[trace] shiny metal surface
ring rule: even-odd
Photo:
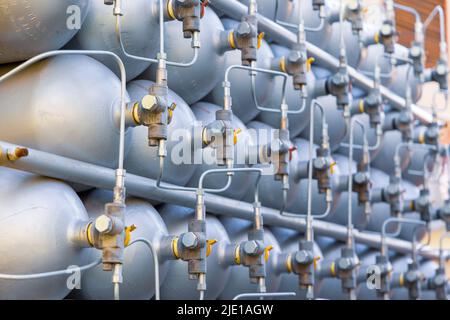
[[[14,0],[3,0],[0,4],[0,42],[0,64],[26,60],[33,56],[47,51],[59,49],[65,45],[78,31],[76,24],[78,22],[82,24],[90,8],[91,1],[87,0]]]

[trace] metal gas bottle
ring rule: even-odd
[[[77,195],[71,187],[59,181],[42,177],[19,171],[2,167],[0,171],[0,179],[5,182],[0,187],[0,199],[2,206],[0,213],[0,240],[2,244],[0,248],[0,273],[18,275],[24,275],[63,270],[83,266],[94,262],[90,249],[78,247],[70,238],[71,232],[79,222],[89,221],[85,208]],[[63,299],[73,288],[71,280],[74,274],[68,273],[63,275],[27,280],[0,280],[0,298],[5,299]]]
[[[25,60],[43,52],[60,49],[76,34],[82,25],[87,14],[90,8],[91,1],[87,0],[35,0],[31,1],[27,0],[3,0],[0,4],[0,30],[2,30],[0,37],[0,64]]]

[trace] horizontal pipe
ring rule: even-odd
[[[276,39],[277,43],[290,47],[297,42],[297,36],[293,33],[275,22],[257,13],[258,24],[259,28],[273,39]],[[248,12],[247,6],[235,0],[209,0],[210,4],[217,9],[234,19],[241,20]],[[332,70],[336,70],[339,66],[339,60],[330,54],[307,41],[307,51],[312,56],[325,67]],[[349,66],[348,69],[349,76],[353,79],[354,84],[368,91],[374,87],[373,80],[367,77],[353,68]],[[380,85],[380,92],[384,99],[388,100],[393,107],[397,109],[402,109],[405,105],[405,99],[397,95],[385,87]],[[416,105],[412,105],[412,111],[417,119],[425,123],[431,123],[433,119],[431,114]]]
[[[8,151],[12,151],[23,147],[0,141],[0,165],[3,166],[53,178],[103,189],[112,189],[115,185],[115,170],[79,161],[32,149],[28,149],[28,154],[14,161],[9,160],[7,156]],[[142,198],[176,204],[182,206],[194,208],[196,204],[196,194],[192,192],[174,191],[157,188],[155,180],[127,173],[125,180],[127,194]],[[204,200],[208,213],[254,221],[254,209],[252,204],[212,194],[205,194]],[[306,230],[306,222],[304,218],[295,219],[281,216],[278,210],[262,207],[261,212],[265,224],[273,226],[291,229],[303,232]],[[313,224],[314,232],[319,235],[331,237],[344,242],[348,234],[345,226],[318,220],[314,220]],[[355,231],[355,241],[379,249],[381,245],[381,238],[379,234]],[[390,249],[402,253],[411,253],[411,242],[392,238],[387,238],[387,243]],[[438,251],[428,247],[420,253],[427,258],[436,259],[440,256]]]

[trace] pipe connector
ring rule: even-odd
[[[143,97],[136,112],[134,112],[135,116],[141,125],[148,127],[148,138],[149,146],[160,146],[162,141],[166,141],[168,137],[167,126],[171,123],[174,111],[176,107],[175,103],[170,104],[168,101],[168,89],[167,85],[163,83],[164,84],[155,84],[151,86],[149,94]]]
[[[405,205],[404,212],[418,212],[420,215],[422,221],[429,222],[433,219],[435,215],[432,206],[429,189],[425,188],[420,189],[420,194],[418,198],[413,200],[408,201]]]
[[[383,100],[381,94],[380,88],[373,88],[365,98],[353,101],[351,108],[351,115],[357,114],[361,114],[366,113],[369,117],[370,125],[373,129],[380,125],[383,118]]]
[[[409,51],[409,57],[412,61],[412,66],[414,73],[417,77],[422,78],[425,70],[425,51],[423,42],[420,42],[414,41]]]
[[[337,278],[341,280],[341,284],[343,292],[351,294],[356,289],[357,285],[357,279],[358,269],[360,262],[354,248],[345,247],[341,249],[341,257],[335,261],[335,273]]]
[[[401,186],[401,178],[392,175],[389,180],[389,184],[382,189],[382,201],[388,203],[390,207],[391,216],[396,217],[400,217],[403,211],[404,202],[403,199],[403,192]]]
[[[396,114],[393,120],[393,128],[400,131],[402,135],[402,141],[406,143],[411,142],[413,139],[413,131],[414,117],[409,107],[405,108],[403,108],[400,112]]]
[[[263,33],[259,34],[258,31],[258,23],[257,18],[255,13],[251,13],[243,17],[241,22],[237,25],[235,29],[227,31],[228,44],[231,49],[237,49],[241,51],[242,66],[252,66],[252,62],[253,63],[257,61],[257,51],[261,45],[261,42],[264,35]]]
[[[435,291],[437,300],[448,300],[448,292],[449,280],[447,279],[446,272],[445,268],[440,267],[438,268],[437,268],[434,276],[427,280],[426,289]]]
[[[398,283],[401,287],[405,287],[408,291],[409,299],[414,300],[420,299],[422,290],[423,283],[426,281],[424,274],[420,271],[418,262],[408,262],[408,268],[407,272],[400,274],[398,278]]]
[[[385,53],[391,55],[395,53],[395,46],[397,41],[397,37],[398,33],[396,29],[396,25],[395,21],[390,19],[384,20],[380,29],[376,34],[374,40],[377,45],[379,43],[383,45]]]
[[[358,36],[359,38],[361,35],[362,30],[363,32],[363,8],[360,0],[350,0],[352,1],[347,1],[347,4],[345,8],[345,19],[351,23],[352,29],[353,34]]]
[[[184,38],[193,38],[195,34],[200,32],[200,20],[204,14],[204,10],[208,2],[204,0],[167,0],[166,9],[166,15],[169,19],[174,20],[183,21],[183,30]]]
[[[351,100],[350,87],[350,78],[348,73],[347,66],[341,64],[336,73],[328,78],[325,83],[325,89],[326,93],[335,96],[337,105],[340,110],[345,110],[349,105]]]
[[[216,111],[216,120],[204,127],[202,133],[203,148],[210,146],[216,150],[216,155],[217,165],[221,166],[225,165],[230,167],[234,163],[234,159],[235,131],[232,125],[232,121],[233,115],[231,109],[225,110],[226,109]]]

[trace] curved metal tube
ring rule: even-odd
[[[286,92],[288,75],[282,72],[265,69],[258,68],[239,65],[233,65],[226,68],[224,79],[224,83],[229,83],[229,75],[232,70],[238,69],[245,70],[249,71],[253,73],[258,73],[259,72],[283,77],[282,96],[282,103],[286,102]],[[271,108],[259,107],[255,99],[255,104],[259,110],[269,112],[274,112],[279,113],[282,111]],[[226,91],[227,87],[224,85],[224,96],[228,96]],[[254,91],[251,92],[254,94]]]
[[[257,109],[261,111],[269,112],[280,113],[281,111],[275,108],[267,107],[260,106],[257,100],[256,91],[256,75],[252,73],[251,72],[250,78],[251,76],[251,91],[254,103]],[[302,92],[301,97],[302,102],[302,106],[297,110],[287,110],[287,114],[299,114],[303,112],[306,108],[306,103],[307,97],[305,96],[305,92]],[[282,100],[282,104],[285,103],[285,93]],[[284,93],[286,89],[284,86],[283,91]]]
[[[278,19],[279,1],[280,0],[276,0],[275,5],[274,19],[273,20],[280,25],[284,27],[292,28],[296,30],[298,30],[302,27],[299,26],[302,25],[305,31],[312,32],[317,32],[322,31],[325,25],[325,18],[320,16],[320,14],[319,13],[320,22],[318,26],[314,27],[308,27],[304,26],[304,18],[301,9],[301,0],[297,0],[299,1],[299,12],[300,24],[292,24]]]
[[[291,218],[304,218],[310,221],[314,218],[319,219],[323,219],[327,217],[331,211],[331,203],[327,201],[327,206],[325,212],[319,215],[312,215],[312,179],[313,181],[312,162],[313,158],[312,157],[313,151],[315,121],[314,120],[315,113],[311,109],[310,116],[310,130],[309,147],[308,184],[307,214],[295,214],[284,212],[286,202],[286,199],[283,199],[283,207],[280,213],[283,216]],[[325,118],[323,106],[314,98],[311,102],[311,108],[316,107],[320,109],[321,114],[321,118],[323,123],[325,122]]]
[[[160,157],[159,165],[160,167],[158,178],[156,182],[156,187],[163,190],[179,191],[196,192],[197,192],[197,188],[190,187],[176,186],[170,185],[172,186],[164,186],[160,183],[162,183],[162,178],[164,170],[164,157]],[[203,190],[206,192],[213,193],[220,193],[226,191],[230,186],[232,182],[232,176],[230,175],[229,174],[228,179],[226,184],[224,187],[217,189],[207,189]],[[222,170],[220,169],[210,169],[213,170]],[[230,168],[225,170],[230,171]]]
[[[377,139],[374,145],[370,146],[369,144],[368,150],[371,151],[377,150],[380,147],[382,139],[383,133],[382,131],[380,126],[379,126],[375,129],[377,130],[376,135]],[[353,146],[354,149],[363,149],[364,146],[363,145],[355,144]],[[346,143],[341,143],[340,145],[343,147],[350,147],[350,144]]]
[[[160,300],[160,279],[159,264],[159,260],[158,255],[152,243],[148,240],[144,238],[139,238],[134,240],[128,245],[130,246],[136,243],[140,242],[145,244],[149,249],[150,250],[153,257],[153,260],[155,272],[154,274],[155,278],[155,300]]]
[[[116,15],[116,23],[115,30],[117,39],[120,45],[122,51],[125,56],[131,59],[147,62],[154,63],[158,63],[158,59],[154,59],[133,55],[127,52],[122,39],[121,21],[122,15]],[[163,0],[159,0],[159,13],[160,35],[160,51],[161,57],[165,56],[164,33],[164,15],[163,11],[164,7]],[[193,47],[194,52],[194,56],[191,61],[186,63],[172,62],[166,60],[166,65],[174,66],[179,67],[189,67],[193,65],[197,62],[199,54],[199,48]]]
[[[416,22],[417,22],[421,23],[421,19],[420,14],[415,8],[408,6],[400,4],[393,2],[394,8],[407,12],[415,16]]]
[[[29,280],[47,278],[51,277],[64,275],[71,274],[78,271],[84,271],[92,268],[100,264],[103,261],[100,259],[84,266],[76,268],[70,268],[63,270],[53,271],[41,273],[30,274],[18,275],[10,274],[6,274],[0,273],[0,279],[5,280]]]
[[[441,5],[436,5],[432,11],[426,19],[423,24],[424,28],[424,31],[426,31],[430,24],[437,14],[439,14],[440,32],[440,39],[441,43],[446,42],[445,21],[445,14],[443,9]]]
[[[388,224],[396,222],[400,224],[405,223],[410,224],[414,224],[426,226],[426,222],[420,220],[416,220],[407,218],[397,218],[393,217],[385,220],[382,225],[381,232],[381,253],[385,256],[388,252],[388,245],[386,241],[387,234],[386,229]],[[414,238],[413,241],[415,240]]]

